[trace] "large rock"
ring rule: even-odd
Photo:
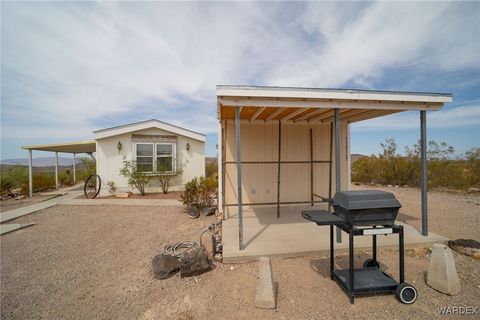
[[[180,261],[180,277],[187,277],[199,275],[212,269],[212,263],[209,258],[206,250],[204,246],[202,246],[197,248],[191,249],[182,254]]]
[[[257,280],[256,294],[255,299],[255,307],[265,309],[275,309],[276,305],[275,292],[275,287],[273,279],[271,266],[271,262],[269,257],[259,257],[259,272]]]
[[[456,270],[454,258],[450,248],[442,244],[435,244],[433,247],[428,270],[427,277],[427,284],[431,287],[445,294],[454,295],[460,292],[461,288],[460,280]]]
[[[176,257],[169,255],[159,254],[153,258],[152,263],[152,267],[153,273],[155,278],[160,279],[165,279],[172,276],[179,271],[180,267],[180,263]]]

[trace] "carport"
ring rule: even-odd
[[[243,250],[253,239],[244,240],[244,211],[265,214],[266,210],[280,220],[282,207],[291,210],[292,206],[323,205],[337,191],[348,189],[350,184],[350,124],[356,122],[410,110],[419,111],[419,123],[421,147],[422,186],[421,190],[422,236],[428,236],[426,133],[426,112],[438,110],[446,103],[452,102],[452,94],[435,93],[332,89],[277,87],[229,86],[219,85],[217,89],[218,143],[219,210],[225,219],[238,219],[238,249]],[[337,231],[337,242],[342,240]]]
[[[76,183],[76,155],[83,153],[89,154],[93,159],[93,153],[96,152],[96,141],[76,141],[74,142],[62,143],[50,144],[36,145],[32,145],[22,146],[22,149],[28,150],[29,156],[29,196],[32,197],[33,195],[33,186],[32,163],[33,159],[32,156],[33,150],[41,151],[54,152],[56,160],[55,163],[55,186],[57,189],[59,185],[58,180],[58,153],[68,153],[73,154],[73,179]]]

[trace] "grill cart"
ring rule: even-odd
[[[353,305],[355,295],[371,293],[394,293],[401,302],[407,304],[413,304],[418,296],[415,288],[404,281],[404,239],[403,226],[394,223],[401,205],[392,193],[381,191],[355,191],[337,192],[331,202],[334,208],[334,213],[324,210],[312,210],[302,211],[302,216],[320,226],[330,226],[330,273],[331,279],[337,281],[341,287],[345,290]],[[377,235],[389,235],[392,234],[399,234],[399,282],[381,269],[377,261]],[[349,235],[349,269],[334,270],[334,226],[338,227]],[[354,236],[372,236],[372,258],[365,261],[362,268],[354,269]]]

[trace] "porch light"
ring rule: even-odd
[[[187,141],[186,147],[187,153],[190,149],[190,145]]]
[[[119,152],[122,150],[122,143],[119,141],[117,145],[117,148]]]

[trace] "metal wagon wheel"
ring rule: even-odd
[[[96,198],[98,195],[100,191],[101,187],[101,181],[100,177],[96,174],[91,174],[87,179],[84,186],[84,194],[86,198],[91,199]]]

